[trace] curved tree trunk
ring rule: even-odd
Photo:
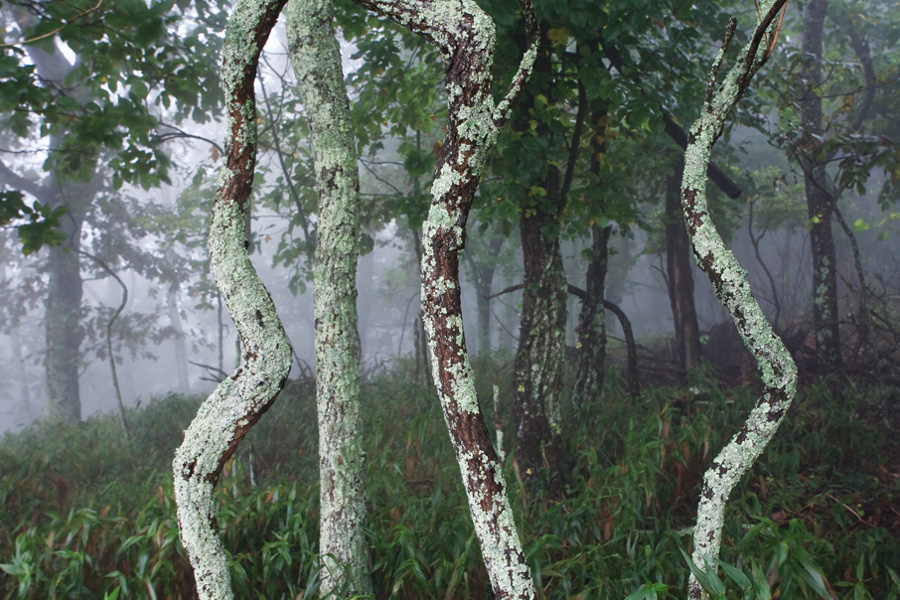
[[[320,479],[320,534],[319,553],[322,558],[320,597],[343,597],[372,594],[368,547],[363,527],[366,521],[365,464],[361,440],[359,358],[356,299],[356,275],[359,227],[359,183],[356,153],[347,94],[343,79],[340,50],[333,28],[333,0],[290,0],[286,10],[289,52],[309,119],[315,155],[318,193],[318,215],[315,266],[316,377],[319,441]]]
[[[224,166],[220,176],[220,188],[215,198],[208,244],[212,271],[242,340],[243,364],[224,380],[201,406],[175,456],[173,464],[175,490],[181,538],[193,566],[199,599],[204,600],[233,599],[225,551],[219,538],[213,492],[223,465],[252,426],[269,407],[284,384],[291,367],[291,349],[272,301],[249,259],[245,226],[248,200],[252,190],[256,149],[256,117],[254,85],[259,54],[286,0],[239,0],[230,20],[224,41],[222,76],[229,113]]]
[[[362,5],[386,15],[432,41],[443,56],[448,94],[449,121],[431,189],[431,208],[423,225],[422,290],[424,321],[432,356],[432,370],[446,423],[460,470],[477,536],[496,599],[535,598],[535,589],[517,531],[500,464],[476,396],[474,376],[468,357],[463,327],[459,281],[459,258],[465,242],[465,227],[477,186],[484,167],[485,153],[491,148],[529,74],[538,42],[531,2],[522,2],[529,25],[528,48],[515,79],[505,98],[495,106],[491,91],[491,68],[494,44],[494,23],[473,1],[455,0],[434,3],[388,0],[357,0]]]
[[[773,331],[752,295],[744,272],[732,253],[726,249],[709,216],[705,190],[711,151],[731,111],[749,86],[751,78],[768,58],[775,36],[773,23],[787,0],[777,0],[760,4],[760,24],[722,83],[717,81],[717,74],[737,22],[732,19],[722,48],[713,67],[701,116],[692,126],[686,153],[681,195],[684,218],[698,265],[708,276],[719,299],[729,311],[744,342],[757,359],[765,390],[742,428],[719,453],[704,477],[693,538],[694,546],[692,560],[699,570],[712,569],[720,549],[725,506],[732,490],[762,452],[780,424],[796,392],[797,373],[795,364],[780,339]],[[688,598],[699,600],[707,596],[693,573],[688,584]]]

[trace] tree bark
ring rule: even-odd
[[[245,226],[248,200],[252,191],[256,149],[256,116],[254,86],[259,54],[286,0],[239,0],[227,27],[223,49],[222,77],[228,111],[228,132],[219,189],[214,202],[208,245],[212,272],[242,340],[243,364],[224,380],[201,406],[175,456],[173,464],[175,490],[181,538],[193,566],[200,600],[233,599],[226,554],[219,536],[213,492],[223,465],[249,430],[270,406],[285,382],[291,367],[291,349],[272,301],[249,259]]]
[[[566,188],[571,180],[570,169],[574,168],[575,153],[570,158],[563,182],[556,166],[549,165],[546,172],[526,186],[543,188],[543,196],[532,195],[532,204],[521,208],[520,226],[525,284],[522,303],[519,342],[514,365],[514,410],[516,442],[515,458],[528,490],[533,496],[547,495],[555,499],[562,498],[565,482],[560,463],[562,456],[561,443],[559,396],[564,358],[568,292],[557,230],[560,216],[565,205]],[[535,71],[546,81],[552,81],[549,43],[543,43],[535,60]],[[534,103],[533,95],[523,98],[517,130],[527,132],[531,127],[524,121]],[[546,125],[538,123],[537,135],[549,135]],[[576,132],[571,141],[574,148],[579,146],[580,132]]]
[[[795,364],[779,337],[775,334],[752,295],[744,272],[732,253],[726,249],[709,216],[705,191],[711,151],[731,112],[749,86],[752,77],[766,61],[775,38],[774,23],[786,0],[760,3],[760,24],[722,83],[717,80],[717,74],[736,26],[736,20],[732,18],[722,47],[713,66],[701,115],[692,127],[686,152],[681,196],[684,219],[699,266],[708,276],[719,299],[729,311],[745,344],[756,358],[762,375],[764,391],[743,427],[718,454],[704,478],[694,531],[692,561],[701,572],[712,568],[719,553],[725,508],[731,491],[765,448],[783,419],[796,392],[797,373]],[[688,599],[699,600],[706,598],[706,593],[692,572],[688,586]]]
[[[596,400],[602,392],[605,377],[606,361],[606,315],[604,307],[605,295],[605,282],[608,269],[608,245],[613,226],[607,225],[602,228],[592,224],[591,229],[591,261],[587,269],[585,295],[581,300],[581,308],[577,330],[577,345],[579,358],[575,384],[575,399],[583,405]],[[591,138],[590,173],[598,179],[598,189],[602,189],[600,156],[604,155],[606,151],[604,124],[608,113],[608,105],[604,102],[592,111],[591,119],[592,125],[595,129]],[[579,86],[580,97],[584,98],[585,90],[583,86]]]
[[[465,243],[465,226],[486,157],[532,69],[537,43],[533,9],[529,1],[522,4],[528,24],[528,48],[506,97],[496,106],[490,89],[495,30],[492,19],[470,0],[449,0],[442,2],[379,0],[358,0],[361,5],[380,12],[435,43],[444,61],[448,100],[449,122],[435,169],[429,214],[423,225],[422,294],[425,326],[432,357],[432,372],[461,474],[476,532],[495,598],[535,598],[535,589],[517,531],[500,464],[476,396],[474,374],[469,362],[463,326],[459,280],[459,257]]]
[[[316,329],[316,376],[320,472],[320,535],[319,552],[322,562],[320,597],[346,597],[372,594],[368,547],[363,527],[366,521],[365,466],[360,415],[360,390],[356,276],[359,228],[359,183],[356,152],[348,98],[342,73],[340,49],[333,29],[334,9],[332,0],[291,0],[286,9],[289,52],[310,124],[318,192],[317,246],[315,251],[314,306]]]
[[[666,222],[665,230],[668,288],[673,317],[676,345],[676,359],[682,375],[699,366],[701,359],[701,346],[699,329],[695,305],[693,276],[690,261],[690,242],[686,232],[680,206],[680,188],[683,166],[680,157],[675,163],[674,173],[666,178],[665,212]]]
[[[47,267],[49,276],[45,308],[45,325],[46,345],[44,362],[46,382],[45,391],[45,414],[48,419],[74,423],[81,419],[81,407],[79,386],[80,347],[83,336],[81,321],[82,282],[79,255],[82,219],[69,212],[61,221],[61,230],[66,236],[66,241],[50,249]]]
[[[591,227],[592,244],[591,249],[592,259],[587,269],[585,296],[582,300],[577,329],[577,344],[579,359],[575,384],[575,399],[583,405],[596,401],[601,395],[605,378],[606,360],[606,315],[604,303],[605,280],[608,264],[608,245],[613,225],[608,225],[602,228],[595,225]]]
[[[811,0],[805,4],[801,33],[803,57],[801,100],[799,104],[803,126],[804,144],[801,160],[810,226],[810,239],[813,268],[813,329],[815,334],[817,358],[822,365],[830,369],[838,369],[842,365],[837,296],[837,270],[832,225],[834,201],[826,171],[826,161],[816,157],[825,134],[820,86],[824,80],[821,68],[824,22],[828,6],[828,0]]]
[[[546,493],[552,498],[560,498],[564,490],[565,480],[560,467],[561,451],[559,396],[564,355],[567,286],[558,239],[546,240],[544,227],[556,225],[558,215],[545,212],[539,208],[529,215],[523,212],[521,227],[525,285],[523,295],[519,343],[515,360],[514,387],[514,414],[516,425],[516,460],[529,492],[534,495]],[[546,184],[547,195],[555,199],[559,192],[553,168]]]

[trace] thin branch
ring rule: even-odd
[[[50,31],[32,38],[12,43],[0,44],[0,48],[7,48],[22,45],[30,44],[52,36],[62,31],[82,18],[95,11],[99,10],[104,0],[98,0],[97,4],[83,11],[68,21],[56,28]]]
[[[496,107],[493,118],[495,127],[501,129],[510,115],[513,107],[524,87],[530,77],[540,41],[538,26],[533,4],[530,0],[520,0],[520,4],[526,24],[526,49],[520,62],[518,72],[512,81],[505,97]]]
[[[222,146],[213,140],[199,135],[189,133],[173,125],[161,122],[160,125],[174,131],[171,133],[158,133],[155,135],[156,139],[162,142],[168,141],[172,139],[194,139],[208,143],[215,148],[219,155],[224,153]]]
[[[108,357],[114,389],[118,406],[121,426],[126,440],[130,438],[129,430],[118,378],[112,341],[112,327],[125,308],[128,298],[128,290],[126,285],[107,263],[95,255],[76,248],[76,252],[92,260],[117,281],[122,290],[121,302],[107,322],[106,331],[106,337]]]
[[[9,186],[18,190],[27,192],[42,202],[46,202],[45,196],[47,191],[44,187],[37,184],[33,181],[18,174],[11,170],[4,162],[0,161],[0,179]]]
[[[294,182],[294,178],[288,169],[284,160],[284,154],[281,148],[280,137],[274,125],[271,132],[274,145],[274,150],[289,190],[291,196],[297,209],[301,227],[304,233],[304,239],[308,241],[310,239],[309,226],[309,220],[303,207],[302,202]],[[273,111],[262,75],[258,73],[257,79],[259,83],[262,94],[262,98],[266,108],[266,113],[273,123],[272,115]]]

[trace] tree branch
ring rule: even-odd
[[[4,162],[0,161],[0,180],[9,187],[29,193],[36,198],[42,203],[47,203],[50,201],[45,197],[48,190],[32,181],[12,171]]]

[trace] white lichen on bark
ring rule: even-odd
[[[732,20],[724,45],[716,59],[701,117],[694,123],[685,154],[685,166],[682,187],[682,204],[686,225],[699,266],[707,273],[719,299],[729,311],[745,344],[756,357],[765,388],[764,392],[742,428],[721,451],[705,474],[694,532],[693,562],[701,569],[713,568],[720,549],[725,506],[731,491],[761,453],[779,426],[796,392],[796,367],[780,338],[775,334],[751,293],[745,273],[731,252],[727,249],[709,217],[705,194],[706,176],[711,150],[733,108],[746,90],[753,75],[767,59],[774,33],[772,23],[785,1],[762,2],[759,8],[762,17],[755,33],[714,95],[717,72],[734,29]],[[698,600],[706,596],[697,579],[691,575],[687,597]]]
[[[475,529],[496,598],[535,598],[535,589],[516,528],[501,467],[475,393],[474,377],[466,350],[459,290],[459,253],[464,247],[466,222],[487,155],[529,74],[536,54],[537,38],[531,2],[521,2],[528,26],[528,49],[520,63],[520,68],[504,100],[495,106],[491,91],[492,65],[495,31],[492,19],[472,0],[447,0],[439,3],[416,0],[356,0],[359,4],[389,17],[433,42],[444,60],[448,98],[449,121],[431,188],[431,208],[423,226],[422,291],[424,322],[432,357],[432,371],[445,419],[460,469]]]
[[[254,170],[256,126],[253,87],[259,53],[285,1],[240,0],[229,22],[224,43],[222,72],[228,110],[228,136],[226,140],[225,164],[219,175],[220,188],[215,199],[208,243],[211,269],[240,336],[243,350],[243,363],[231,376],[224,380],[201,406],[189,428],[173,462],[175,491],[181,537],[193,567],[199,598],[203,600],[233,599],[226,556],[215,519],[214,488],[222,467],[247,432],[269,406],[283,386],[291,367],[291,350],[270,296],[258,276],[248,256],[245,223]]]
[[[372,586],[368,563],[368,548],[363,527],[366,520],[364,476],[365,466],[361,437],[356,291],[359,220],[358,172],[348,98],[343,80],[340,51],[333,27],[333,0],[291,0],[286,9],[288,42],[291,60],[309,120],[315,154],[318,195],[317,243],[315,256],[314,309],[316,324],[316,376],[320,470],[320,531],[319,552],[322,563],[320,596],[324,598],[372,594]]]

